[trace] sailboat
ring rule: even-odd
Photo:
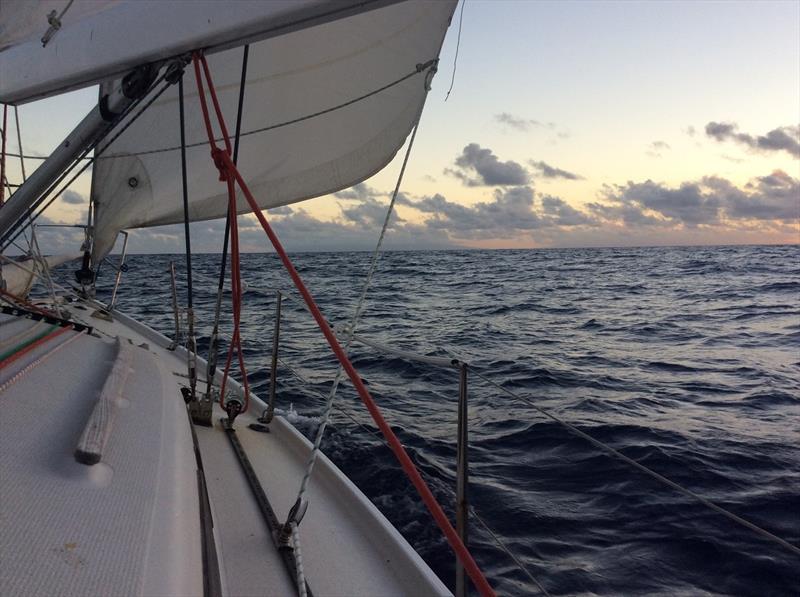
[[[456,1],[336,0],[169,2],[58,0],[39,2],[6,0],[0,8],[0,103],[14,106],[97,84],[99,103],[0,207],[0,235],[4,257],[0,343],[0,566],[0,595],[444,595],[450,591],[384,516],[335,465],[265,401],[250,392],[237,341],[242,288],[238,270],[237,215],[253,212],[266,231],[348,375],[457,554],[461,573],[458,592],[465,594],[465,574],[483,596],[493,592],[467,549],[464,535],[453,528],[375,405],[346,356],[346,346],[331,331],[261,211],[344,189],[368,178],[390,162],[418,124]],[[197,221],[227,218],[234,331],[225,363],[215,337],[208,360],[195,353],[190,293],[187,340],[180,344],[93,297],[99,268],[126,229]],[[93,167],[90,209],[73,289],[44,303],[27,299],[28,282],[48,269],[40,256],[16,263],[9,256],[41,213],[89,164]],[[26,274],[23,285],[10,283],[14,267]],[[238,381],[231,374],[237,360],[243,365]]]

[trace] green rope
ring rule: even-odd
[[[48,335],[61,326],[53,325],[37,335],[10,349],[0,354],[0,362],[13,355],[42,338]]]

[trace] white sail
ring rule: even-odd
[[[400,0],[238,0],[231,2],[212,0],[3,0],[0,4],[0,103],[19,103],[98,83],[120,76],[136,66],[173,57],[201,48],[210,53],[343,17],[349,14],[371,10]]]
[[[79,257],[78,255],[54,255],[42,257],[44,264],[34,258],[24,258],[17,261],[9,260],[0,267],[0,278],[5,284],[5,290],[18,297],[25,298],[36,281],[37,276],[43,272],[45,266],[50,269]]]
[[[262,208],[270,208],[333,192],[357,183],[385,167],[403,143],[421,110],[431,69],[416,73],[417,66],[437,59],[455,4],[453,0],[437,2],[411,1],[396,3],[253,43],[250,52],[238,166]],[[175,223],[183,221],[177,86],[172,87],[141,115],[94,165],[93,195],[96,208],[94,258],[101,257],[110,250],[119,229]],[[191,65],[184,76],[190,215],[192,221],[223,217],[227,208],[226,189],[211,161]],[[243,49],[237,48],[209,55],[209,66],[231,134],[236,118]],[[360,101],[315,117],[303,118],[344,104],[395,82],[409,75],[406,79]],[[245,201],[240,198],[239,213],[250,211]],[[299,122],[270,128],[301,118]]]

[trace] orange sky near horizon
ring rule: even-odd
[[[620,3],[488,2],[473,0],[466,4],[453,91],[446,102],[457,42],[458,11],[449,31],[403,186],[408,202],[397,205],[399,239],[420,235],[421,244],[441,238],[447,245],[480,248],[582,246],[800,243],[800,2],[713,3],[707,2]],[[56,145],[93,103],[97,91],[89,89],[19,107],[26,153],[43,155]],[[293,207],[293,214],[271,216],[288,228],[301,216],[339,227],[344,238],[360,222],[351,216],[360,203],[328,195]],[[403,148],[393,163],[365,183],[371,192],[368,199],[386,203],[400,166]],[[58,201],[47,215],[57,222],[80,222],[85,219],[86,203]],[[148,233],[137,234],[133,251],[148,252]],[[73,188],[84,199],[89,193],[89,177],[85,175]],[[18,162],[9,158],[9,179],[20,178]],[[9,151],[17,151],[13,124],[10,128]],[[431,210],[437,195],[444,210]]]

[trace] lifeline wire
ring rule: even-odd
[[[740,525],[756,533],[766,539],[787,549],[796,555],[800,556],[800,548],[756,525],[721,507],[700,495],[686,488],[641,464],[633,459],[582,431],[573,425],[563,420],[537,405],[532,401],[516,394],[481,373],[470,366],[470,370],[486,382],[512,397],[527,404],[543,415],[564,427],[572,433],[584,439],[603,451],[623,461],[662,483],[695,500]]]

